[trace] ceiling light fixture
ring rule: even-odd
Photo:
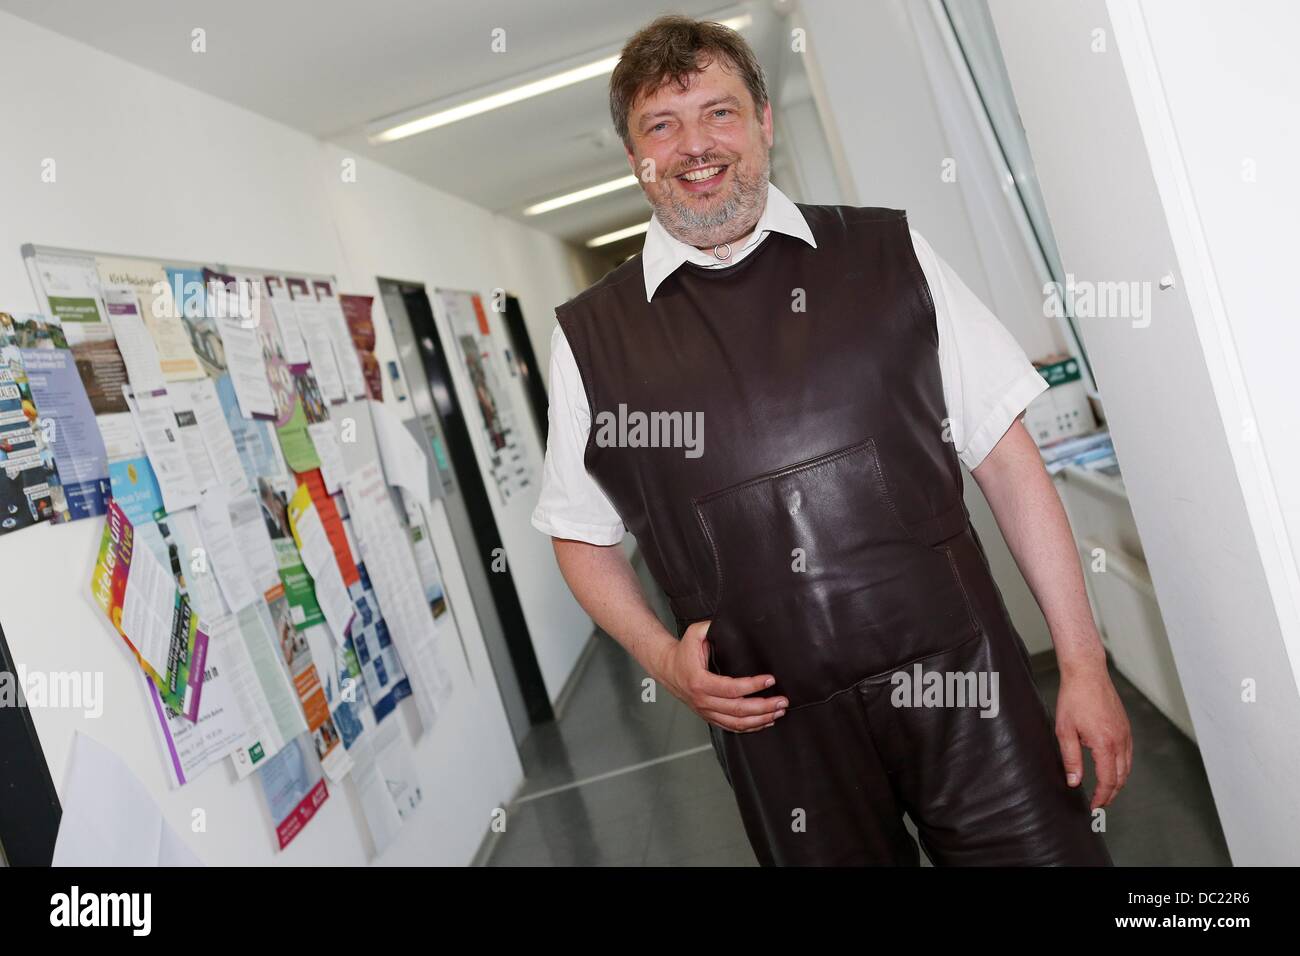
[[[586,242],[586,247],[595,248],[616,242],[620,240],[644,233],[648,230],[649,222],[647,222],[604,234],[591,239]]]
[[[521,212],[526,216],[535,216],[623,189],[636,184],[638,179],[633,173],[625,176],[559,196],[527,207]]]
[[[373,146],[393,142],[569,86],[582,81],[606,75],[612,72],[619,59],[618,53],[482,97],[430,112],[409,111],[406,115],[416,114],[411,118],[397,121],[395,117],[379,121],[378,130],[367,137]],[[752,24],[752,15],[746,14],[719,21],[723,25],[739,32]]]

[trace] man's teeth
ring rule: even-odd
[[[681,177],[688,181],[699,181],[711,178],[721,172],[724,167],[718,166],[713,166],[687,172]]]

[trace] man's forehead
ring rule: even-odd
[[[689,106],[696,102],[720,96],[735,96],[739,99],[745,88],[738,74],[723,60],[716,57],[702,69],[687,75],[680,80],[670,77],[665,79],[658,88],[641,94],[637,98],[634,109],[639,116],[683,106]]]

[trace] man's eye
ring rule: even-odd
[[[652,131],[659,131],[666,128],[667,123],[659,123],[652,127]]]
[[[721,109],[715,110],[715,116],[720,116],[732,112],[728,109]]]

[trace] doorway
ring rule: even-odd
[[[454,353],[445,349],[424,284],[380,277],[377,285],[391,324],[402,372],[440,474],[447,513],[515,742],[522,742],[534,725],[552,720],[554,716],[509,563],[494,566],[495,556],[503,553],[503,544],[470,434],[471,425],[455,389],[449,362]]]

